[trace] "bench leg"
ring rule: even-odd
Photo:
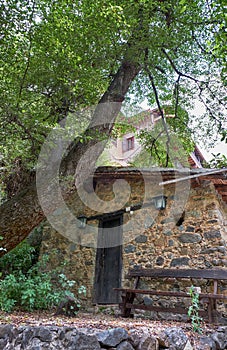
[[[220,313],[217,310],[217,300],[213,300],[213,298],[211,301],[212,305],[211,309],[212,317],[212,323],[214,324],[218,324],[219,322]]]
[[[208,315],[209,323],[215,323],[215,318],[216,304],[216,300],[214,300],[210,298],[209,297],[208,306]]]
[[[211,301],[209,298],[208,307],[208,317],[209,323],[212,323],[212,306]]]
[[[127,308],[126,304],[129,303],[133,303],[135,297],[135,293],[127,292],[124,294],[122,294],[122,298],[121,311],[121,316],[124,317],[133,317],[133,315],[131,313],[131,308]]]
[[[209,323],[214,323],[216,322],[217,312],[217,307],[216,300],[212,300],[214,299],[208,297],[201,299],[201,301],[202,303],[207,304],[207,308],[208,320]]]

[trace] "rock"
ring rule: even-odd
[[[218,252],[218,248],[217,248],[211,247],[213,248],[205,248],[201,249],[201,252],[199,253],[204,254],[211,254],[216,252],[217,250]]]
[[[174,258],[171,262],[170,266],[173,267],[187,265],[189,265],[189,260],[191,260],[187,257],[183,257],[179,258]]]
[[[182,243],[197,243],[201,242],[202,238],[201,235],[197,234],[187,233],[185,233],[181,235],[178,238],[178,240]]]
[[[136,243],[146,243],[147,241],[147,236],[145,235],[140,235],[135,238]]]
[[[144,221],[144,226],[147,230],[147,228],[151,228],[154,224],[155,223],[154,219],[149,216],[147,216]]]
[[[194,232],[195,231],[195,227],[191,226],[187,226],[186,228],[186,232]]]
[[[156,265],[161,266],[164,264],[164,258],[161,256],[159,256],[156,260]]]
[[[0,325],[0,338],[5,338],[12,334],[13,326],[11,325]]]
[[[219,252],[225,254],[227,253],[227,250],[225,246],[220,246],[218,247],[217,247]]]
[[[196,350],[216,350],[216,346],[214,340],[207,336],[203,336],[201,337],[200,337],[198,346]]]
[[[52,338],[52,335],[50,329],[46,327],[37,327],[34,331],[33,336],[40,339],[40,341],[45,342],[51,342]]]
[[[7,339],[5,338],[6,339],[1,338],[0,341],[0,350],[4,350],[6,347],[7,343]]]
[[[150,335],[146,335],[146,333],[140,340],[138,345],[137,350],[158,350],[159,348],[159,344],[158,339]]]
[[[216,238],[220,238],[221,236],[220,230],[210,230],[212,231],[208,231],[204,233],[204,235],[205,239],[210,240],[212,240]]]
[[[122,328],[118,327],[120,328],[116,328],[104,331],[96,334],[98,341],[102,344],[100,345],[104,346],[114,347],[119,344],[123,341],[128,339],[128,334],[126,330]]]
[[[188,338],[181,328],[173,327],[172,328],[168,328],[162,332],[159,336],[159,344],[160,346],[168,348],[170,350],[184,350],[185,347],[188,340]]]
[[[169,240],[168,243],[168,245],[169,247],[174,246],[174,241],[173,240]]]
[[[193,350],[193,348],[189,340],[188,340],[184,349],[185,350]]]
[[[136,349],[138,345],[141,337],[139,336],[138,332],[139,331],[135,329],[131,329],[129,333],[129,339],[132,344]]]
[[[214,341],[216,345],[216,347],[218,350],[222,350],[227,349],[227,331],[225,332],[215,332],[215,333],[211,335],[211,337]],[[226,328],[227,330],[227,327]]]
[[[21,342],[22,348],[26,348],[27,346],[30,342],[33,337],[33,331],[32,327],[28,327],[24,329],[21,327],[20,327],[21,329],[19,330],[23,331],[21,339],[17,339],[18,341],[17,340],[16,344]]]
[[[132,253],[136,251],[136,246],[131,244],[127,245],[124,249],[125,253]]]
[[[227,339],[227,326],[219,326],[217,330],[217,332],[220,332],[225,333]]]
[[[65,347],[69,350],[100,350],[101,348],[101,347],[95,335],[87,335],[82,333],[78,333],[72,340],[69,346]]]
[[[146,305],[152,305],[153,303],[153,299],[147,296],[144,296],[143,301],[145,306]]]
[[[70,342],[77,334],[77,330],[70,327],[65,327],[64,330],[64,334],[65,332],[64,338],[65,342]],[[63,336],[64,335],[61,335],[61,339]]]
[[[124,341],[118,345],[116,349],[117,350],[134,350],[134,349],[131,344],[127,341]]]
[[[227,326],[227,314],[222,313],[224,314],[219,314],[218,317],[218,321],[217,321],[220,325]],[[227,337],[227,331],[226,333],[226,339]]]
[[[163,233],[165,236],[171,236],[172,235],[172,231],[168,230],[164,230]]]

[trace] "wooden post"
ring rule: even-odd
[[[212,281],[214,282],[214,294],[217,294],[218,292],[218,281],[216,280]],[[216,310],[217,308],[217,301],[215,298],[213,301],[213,309]]]
[[[124,295],[122,292],[122,299],[121,312],[121,316],[124,317],[133,317],[133,315],[131,313],[131,308],[129,308],[126,306],[128,303],[131,304],[133,303],[135,297],[135,293],[130,292],[126,291]]]
[[[208,315],[209,323],[213,323],[213,300],[210,298],[208,298]]]

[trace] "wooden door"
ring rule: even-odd
[[[95,282],[94,289],[94,302],[100,304],[114,304],[119,302],[118,293],[112,289],[121,287],[122,259],[122,216],[115,218],[107,219],[100,221],[100,224],[98,238],[98,246],[96,254]]]

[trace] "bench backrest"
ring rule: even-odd
[[[136,269],[130,269],[126,277],[129,278],[139,277],[162,278],[191,278],[202,279],[223,280],[227,280],[227,269],[172,269],[148,269],[144,268],[138,269],[140,268]]]

